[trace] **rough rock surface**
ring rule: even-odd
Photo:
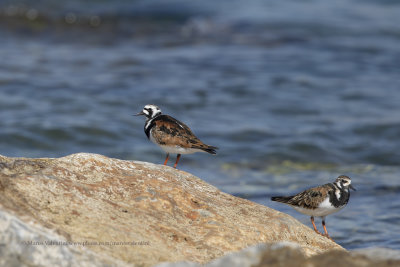
[[[236,251],[259,243],[289,241],[298,245],[302,254],[310,256],[332,249],[343,250],[340,246],[324,237],[315,234],[313,230],[290,216],[261,205],[224,193],[191,174],[165,166],[141,162],[112,159],[100,155],[80,153],[57,159],[36,159],[0,157],[0,208],[6,212],[15,215],[24,223],[32,222],[36,225],[49,229],[64,240],[75,243],[69,246],[70,257],[86,251],[98,255],[106,266],[111,258],[117,260],[112,264],[117,266],[121,262],[143,266],[150,266],[162,262],[188,261],[192,262],[205,263],[232,251]],[[28,241],[37,240],[48,241],[49,236],[39,234],[34,237],[22,236],[16,229],[15,235],[10,235],[10,239],[18,237],[18,241],[29,245]],[[16,254],[24,252],[16,246],[10,246],[11,240],[3,240],[1,251],[10,250]],[[9,228],[0,226],[0,232],[9,231]]]

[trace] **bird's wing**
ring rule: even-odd
[[[208,147],[196,137],[187,125],[177,120],[170,116],[166,115],[161,115],[154,119],[153,123],[155,124],[151,132],[153,138],[157,140],[161,145],[168,144],[173,146],[177,146],[185,148],[196,148],[200,149]]]
[[[320,186],[308,189],[298,194],[293,196],[289,199],[287,200],[286,204],[297,206],[304,208],[313,209],[317,208],[320,203],[324,201],[328,196],[329,198],[329,191],[333,190],[330,186],[322,185],[324,186]]]

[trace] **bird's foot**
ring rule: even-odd
[[[323,234],[317,230],[315,228],[314,230],[315,232],[320,235],[324,236],[324,234]]]
[[[330,235],[326,233],[324,234],[322,233],[317,230],[315,230],[316,233],[329,239],[333,241],[333,239],[329,236]]]
[[[327,234],[320,234],[331,240],[331,241],[335,241]]]

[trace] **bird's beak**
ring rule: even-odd
[[[145,115],[146,114],[142,111],[134,115],[135,116]]]
[[[353,191],[357,191],[350,183],[349,188],[352,189]]]

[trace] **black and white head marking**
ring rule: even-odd
[[[349,188],[354,189],[351,185],[351,181],[350,177],[349,177],[345,175],[340,175],[336,180],[334,183],[340,190],[344,190],[349,191]]]
[[[332,189],[334,189],[334,195],[330,195],[330,202],[336,207],[338,207],[346,205],[349,199],[350,195],[349,188],[356,190],[352,187],[351,183],[351,179],[347,176],[343,175],[340,175],[335,181],[332,185]]]
[[[161,114],[161,110],[158,106],[151,104],[149,104],[145,106],[142,111],[143,115],[145,115],[147,119],[150,119],[155,117]]]
[[[145,106],[142,111],[135,115],[137,116],[144,115],[146,118],[144,129],[145,132],[147,137],[150,138],[150,133],[152,126],[153,121],[157,118],[162,114],[161,110],[158,106],[151,104],[149,104]]]

